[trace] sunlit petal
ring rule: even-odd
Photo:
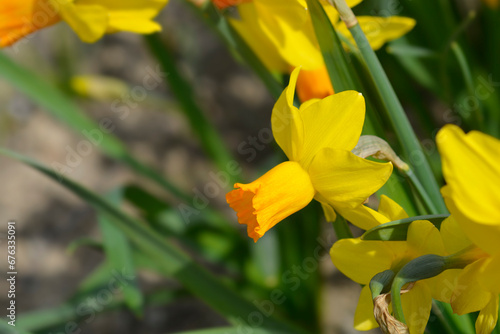
[[[301,158],[301,163],[306,169],[314,157],[322,148],[327,147],[349,151],[353,149],[357,143],[362,130],[365,116],[365,102],[363,96],[359,93],[355,91],[345,91],[327,97],[313,104],[300,108],[300,112],[304,127],[304,152]]]
[[[378,163],[360,158],[348,151],[344,151],[327,148],[320,151],[316,156],[309,168],[309,173],[313,184],[317,192],[323,196],[333,207],[340,206],[354,208],[359,205],[367,198],[381,187],[388,179],[392,171],[392,163]]]

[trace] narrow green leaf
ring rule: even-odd
[[[439,229],[441,224],[443,220],[450,215],[441,214],[439,215],[431,215],[417,216],[394,221],[383,224],[375,227],[367,231],[362,235],[361,239],[366,240],[398,241],[405,241],[407,237],[407,233],[409,226],[413,221],[422,220],[428,220],[433,224]]]
[[[51,84],[34,73],[18,65],[4,54],[0,52],[0,77],[2,77],[41,106],[53,116],[67,125],[84,137],[92,144],[109,156],[123,162],[140,174],[156,182],[166,190],[175,196],[185,201],[190,201],[190,196],[184,193],[173,184],[158,173],[149,167],[144,165],[129,154],[124,145],[101,124],[95,122],[84,114],[75,103]],[[73,169],[67,164],[54,164],[51,166],[61,174],[68,174]]]
[[[110,282],[112,285],[111,289],[116,288],[115,281],[119,281],[123,284],[128,278],[113,269],[110,261],[105,261],[90,273],[80,284],[76,293],[66,302],[56,307],[47,309],[32,311],[21,314],[16,328],[20,333],[24,333],[20,329],[38,332],[44,330],[52,329],[62,325],[70,327],[73,326],[78,326],[83,329],[88,320],[93,318],[98,313],[104,313],[124,306],[124,299],[119,295],[114,295],[115,291],[110,291]],[[166,290],[162,291],[154,291],[145,296],[145,305],[164,305],[173,302],[178,296],[182,296],[183,290]],[[155,261],[137,252],[134,252],[134,262],[141,268],[151,269],[157,273],[157,268],[151,268],[150,263]],[[99,294],[108,291],[112,292],[114,297],[110,302],[95,306],[95,300]],[[76,330],[68,331],[69,332],[76,332]],[[67,329],[63,327],[63,332]]]
[[[60,184],[67,188],[100,211],[105,212],[116,226],[122,230],[136,247],[157,261],[159,268],[179,280],[189,291],[226,317],[231,323],[237,325],[246,324],[252,312],[259,311],[254,305],[243,299],[237,292],[222,284],[220,280],[194,262],[187,254],[174,244],[164,239],[158,235],[145,224],[119,210],[116,206],[71,180],[60,176],[52,170],[26,157],[4,149],[0,149],[0,153],[23,162],[46,175],[54,180],[61,180]],[[286,324],[276,320],[272,317],[263,317],[262,327],[271,330],[301,332]]]
[[[178,100],[193,130],[198,137],[201,145],[210,158],[214,160],[219,169],[226,170],[229,162],[233,161],[231,154],[217,131],[204,114],[199,105],[190,84],[177,68],[176,62],[166,41],[161,39],[160,34],[151,34],[144,37],[151,51],[160,63],[166,74],[166,78],[172,91]],[[234,179],[237,175],[230,175]]]
[[[144,215],[150,217],[155,217],[164,211],[170,208],[170,206],[162,200],[155,196],[150,193],[140,186],[135,184],[130,184],[126,186],[125,185],[123,193],[124,199],[128,201],[141,210]]]
[[[337,237],[339,239],[351,238],[354,236],[353,235],[349,227],[349,226],[344,218],[338,214],[337,215],[336,219],[332,224],[334,229]]]
[[[66,250],[70,255],[74,253],[77,249],[83,246],[87,246],[96,249],[100,250],[104,249],[102,243],[94,239],[86,237],[85,237],[74,240],[75,241],[71,242],[70,244],[66,249]]]
[[[396,41],[390,43],[386,49],[387,53],[392,54],[398,56],[406,57],[429,58],[437,58],[438,54],[434,51],[423,47],[416,46],[402,42]]]
[[[143,296],[138,283],[138,277],[136,271],[135,265],[132,258],[132,253],[130,244],[122,230],[116,226],[110,221],[105,213],[101,213],[98,218],[99,225],[102,233],[104,248],[107,259],[111,264],[112,270],[122,273],[131,278],[122,287],[124,299],[126,304],[137,317],[142,317],[143,313]],[[119,206],[122,200],[122,189],[117,189],[106,196],[113,204]]]
[[[3,334],[30,334],[32,333],[19,328],[16,323],[16,326],[9,325],[8,322],[9,320],[0,319],[0,332]]]

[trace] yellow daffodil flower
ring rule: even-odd
[[[299,78],[297,89],[299,97],[303,102],[313,98],[323,98],[333,93],[333,91],[317,40],[305,0],[249,0],[243,1],[231,0],[221,1],[213,0],[220,7],[225,7],[230,4],[237,6],[240,19],[230,19],[231,23],[250,46],[265,65],[272,71],[287,72],[292,68],[302,65],[303,71]],[[399,38],[412,29],[415,24],[413,19],[402,17],[368,17],[362,16],[357,18],[361,27],[365,32],[372,48],[379,49],[384,43]],[[334,8],[325,1],[321,1],[324,9],[338,32],[348,39],[352,40],[351,36],[344,24],[340,21],[338,13]],[[350,7],[357,5],[361,0],[351,0],[347,2]]]
[[[463,314],[480,310],[480,314],[476,323],[476,332],[481,333],[490,333],[498,320],[498,302],[500,291],[500,208],[498,201],[500,197],[500,169],[498,165],[500,154],[500,140],[476,131],[472,131],[466,134],[459,128],[453,125],[448,125],[442,128],[437,136],[437,143],[442,158],[443,172],[446,182],[446,186],[442,188],[442,193],[448,208],[464,235],[461,248],[471,244],[484,251],[486,255],[478,257],[478,260],[467,266],[459,278],[456,290],[452,297],[451,305],[456,313]]]
[[[293,104],[296,84],[300,69],[295,69],[292,73],[289,85],[284,91],[274,106],[271,119],[273,134],[277,142],[289,159],[275,167],[258,179],[249,184],[235,184],[235,189],[226,195],[227,202],[237,213],[239,223],[247,225],[248,235],[256,241],[268,230],[285,218],[303,208],[314,199],[327,204],[334,208],[354,208],[381,187],[389,177],[392,171],[392,163],[379,163],[360,158],[350,152],[355,146],[361,133],[365,114],[364,99],[360,93],[353,91],[348,91],[333,95],[321,100],[311,100],[297,108]]]
[[[101,38],[104,34],[125,31],[143,34],[148,34],[161,30],[161,26],[152,20],[169,0],[126,0],[122,1],[114,0],[20,0],[18,1],[3,1],[0,5],[0,46],[5,47],[36,31],[64,20],[83,41],[91,43]]]
[[[330,254],[334,265],[344,274],[357,283],[365,285],[362,289],[354,318],[354,328],[358,330],[369,330],[379,326],[375,319],[373,313],[374,308],[371,294],[368,284],[375,275],[386,270],[391,270],[397,273],[406,263],[420,256],[428,254],[445,255],[445,248],[439,231],[431,222],[422,220],[411,223],[409,227],[406,241],[383,241],[363,240],[356,238],[339,240],[331,247]],[[408,292],[402,295],[402,307],[410,333],[415,334],[423,333],[429,316],[432,304],[432,298],[441,299],[440,293],[446,286],[447,280],[442,278],[446,272],[433,278],[419,281],[414,284]]]

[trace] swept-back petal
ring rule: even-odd
[[[419,220],[411,223],[408,229],[407,237],[407,241],[410,248],[415,257],[416,257],[428,254],[434,254],[443,256],[446,255],[443,242],[439,231],[433,224],[426,220]]]
[[[296,84],[300,69],[301,68],[296,68],[291,74],[289,86],[284,90],[273,108],[271,119],[272,129],[275,140],[291,161],[296,161],[300,158],[303,146],[303,125],[299,111],[293,104]]]
[[[386,217],[389,221],[393,221],[408,218],[409,216],[401,206],[389,197],[385,195],[381,195],[380,202],[378,209],[378,212]]]
[[[366,331],[370,330],[379,326],[375,319],[373,312],[374,308],[370,289],[368,285],[365,285],[362,289],[359,298],[356,310],[354,316],[354,329],[361,331]]]
[[[457,284],[451,299],[451,305],[454,312],[460,315],[480,310],[486,306],[490,299],[491,293],[483,289],[480,285],[477,279],[477,275],[487,259],[480,259],[464,268],[461,275],[459,276]]]
[[[399,219],[407,218],[408,216],[404,210],[395,201],[384,195],[382,195],[378,209],[378,212],[364,205],[360,205],[352,209],[348,208],[338,207],[337,209],[340,214],[350,222],[362,229],[367,230],[382,224]]]
[[[281,56],[276,46],[264,33],[259,24],[254,2],[249,2],[238,5],[238,12],[240,16],[240,19],[229,18],[230,23],[237,31],[269,70],[283,72],[283,73],[288,71],[290,66]]]
[[[336,220],[337,216],[335,211],[332,206],[325,202],[320,201],[325,217],[327,222],[333,222]]]
[[[350,151],[354,148],[358,141],[362,130],[365,116],[365,104],[364,97],[359,93],[355,91],[345,91],[327,97],[319,101],[300,108],[300,113],[304,126],[304,145],[303,152],[300,163],[307,168],[316,154],[325,147]]]
[[[483,224],[495,226],[500,226],[500,206],[498,202],[500,195],[500,169],[498,165],[500,154],[500,140],[476,131],[466,134],[458,127],[454,125],[446,125],[439,132],[436,139],[442,160],[443,168],[443,173],[449,189],[444,195],[449,196],[459,211],[470,220]]]
[[[461,210],[458,209],[450,194],[450,188],[448,184],[441,189],[447,207],[469,240],[471,240],[474,244],[490,254],[493,255],[500,251],[500,243],[497,241],[500,240],[500,226],[482,224],[471,220],[463,214]]]
[[[261,237],[271,228],[283,219],[305,207],[313,198],[315,192],[308,175],[297,162],[287,161],[275,167],[258,179],[249,184],[242,184],[236,183],[234,187],[238,189],[233,190],[226,195],[226,199],[231,208],[237,212],[238,222],[247,225],[248,236],[252,238],[256,241]]]
[[[452,295],[456,288],[458,283],[458,279],[462,272],[462,269],[449,269],[436,276],[432,278],[424,280],[428,285],[431,289],[432,297],[433,298],[442,302],[450,303]]]
[[[156,32],[161,30],[161,26],[152,20],[157,16],[159,12],[168,2],[168,0],[78,0],[77,5],[97,5],[103,7],[107,12],[109,21],[106,31],[107,33],[111,33],[119,31],[125,31],[144,34]]]
[[[276,0],[271,1],[265,0],[254,0],[255,5],[257,12],[257,18],[263,32],[276,47],[281,56],[290,66],[294,67],[301,66],[305,69],[312,70],[319,68],[323,65],[323,59],[316,40],[313,27],[304,1]]]
[[[389,222],[387,218],[378,212],[362,204],[353,208],[337,207],[337,211],[347,220],[354,225],[364,230],[368,230],[377,226],[381,224]]]
[[[379,163],[360,158],[348,151],[325,148],[318,153],[309,167],[309,173],[315,189],[324,198],[335,208],[340,207],[354,208],[359,205],[367,198],[381,187],[388,179],[392,171],[392,163]]]
[[[498,294],[492,294],[491,298],[487,305],[482,309],[479,314],[475,324],[476,334],[490,334],[493,330],[498,320],[499,312],[499,298]]]
[[[500,252],[486,260],[484,264],[481,268],[478,277],[478,281],[481,286],[486,290],[493,293],[498,295],[500,292]]]
[[[379,50],[385,43],[399,38],[407,33],[415,26],[416,22],[414,19],[403,17],[393,16],[387,17],[357,16],[358,22],[366,36],[370,45],[375,50]],[[355,45],[355,42],[347,28],[343,22],[339,22],[335,25],[335,29],[345,37],[350,40],[351,44]]]
[[[95,5],[76,5],[72,3],[68,3],[61,6],[60,14],[64,21],[72,28],[82,41],[90,43],[94,42],[101,38],[105,33],[108,26],[108,14],[103,6]]]
[[[441,223],[440,230],[441,235],[446,251],[450,254],[456,253],[472,245],[472,243],[467,237],[453,216],[450,216]]]
[[[424,333],[425,328],[429,318],[432,305],[432,298],[431,293],[427,285],[423,282],[420,281],[415,283],[411,290],[401,296],[401,302],[407,325],[410,333],[419,334]]]
[[[345,275],[354,281],[361,284],[368,284],[375,275],[392,267],[406,252],[407,247],[405,242],[396,241],[392,242],[378,241],[366,241],[359,239],[341,239],[334,244],[330,251],[330,255],[335,266]]]

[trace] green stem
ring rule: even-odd
[[[392,303],[394,317],[399,321],[406,324],[404,314],[402,307],[401,298],[401,289],[404,284],[406,284],[406,282],[403,278],[396,277],[393,281],[393,283],[391,289],[391,305]]]
[[[378,89],[378,91],[389,115],[394,130],[405,152],[406,157],[410,164],[419,168],[414,168],[418,178],[421,180],[422,184],[440,212],[448,212],[440,193],[438,184],[434,177],[430,166],[409,121],[397,96],[375,53],[372,49],[367,39],[358,23],[348,27],[367,65],[371,75]],[[344,1],[338,0],[338,2],[346,2]]]
[[[348,224],[344,218],[338,214],[337,215],[336,220],[332,223],[335,233],[338,239],[353,238],[353,234],[349,228]]]
[[[416,190],[429,213],[434,214],[438,214],[439,212],[434,203],[423,186],[420,181],[411,169],[408,169],[410,170],[404,172],[405,174],[409,179]]]

